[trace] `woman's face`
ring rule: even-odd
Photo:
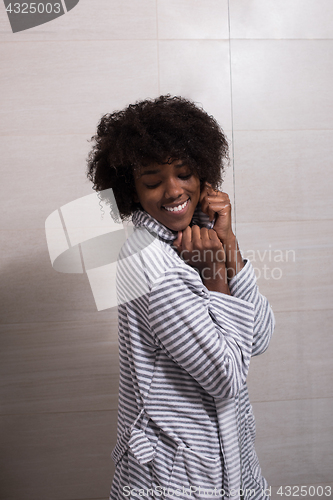
[[[135,183],[137,198],[144,210],[157,220],[170,229],[176,231],[184,230],[190,223],[195,209],[199,201],[200,195],[200,181],[196,173],[191,172],[190,168],[180,160],[176,160],[171,163],[159,164],[152,164],[146,167],[142,167],[136,176]]]

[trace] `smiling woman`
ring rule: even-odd
[[[200,197],[200,180],[197,174],[190,169],[191,168],[179,160],[170,161],[163,164],[158,164],[151,166],[143,167],[139,170],[135,179],[136,197],[142,208],[167,227],[172,230],[177,231],[183,230],[189,226]]]
[[[180,97],[162,96],[155,100],[141,102],[102,118],[89,159],[88,175],[97,190],[112,188],[123,220],[131,215],[135,230],[122,248],[118,262],[117,277],[120,372],[117,443],[113,453],[116,469],[110,495],[111,500],[149,495],[167,498],[236,498],[267,499],[267,484],[262,475],[254,448],[255,426],[246,383],[251,356],[262,353],[268,346],[274,325],[274,319],[268,301],[259,293],[251,263],[242,259],[231,223],[231,205],[228,195],[217,190],[228,151],[226,138],[214,119],[190,102]]]

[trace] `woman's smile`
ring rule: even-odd
[[[181,203],[175,206],[164,206],[162,207],[168,211],[168,212],[172,212],[177,214],[183,214],[186,208],[188,207],[189,203],[189,198],[183,203]]]
[[[171,163],[155,164],[146,167],[142,167],[135,180],[137,199],[144,210],[157,220],[170,229],[176,231],[184,230],[190,223],[192,219],[194,211],[200,199],[200,181],[197,175],[184,163],[180,160],[175,160]]]

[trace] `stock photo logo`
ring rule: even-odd
[[[157,236],[145,230],[133,232],[133,223],[121,221],[112,188],[74,200],[50,214],[45,222],[46,237],[51,263],[54,270],[64,273],[86,273],[88,278],[95,302],[98,311],[108,309],[142,296],[148,291],[148,283],[144,270],[140,264],[142,256],[156,244]],[[116,291],[116,278],[118,265],[132,268],[136,270],[131,283],[131,290],[124,296],[118,297]],[[120,252],[124,244],[130,237],[133,251],[121,257]]]
[[[79,2],[79,0],[47,0],[25,1],[20,0],[16,1],[4,0],[5,7],[13,33],[22,31],[44,24],[57,18],[63,15],[75,7]]]

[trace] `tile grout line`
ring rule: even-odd
[[[158,87],[158,95],[162,94],[161,93],[160,84],[160,64],[159,35],[158,15],[158,0],[155,0],[155,4],[156,22],[156,38],[157,58],[157,73],[158,83],[157,81]]]
[[[70,38],[60,39],[62,38],[48,40],[46,39],[40,39],[32,40],[27,38],[20,40],[1,40],[1,33],[0,36],[0,43],[25,43],[28,41],[31,43],[53,43],[66,42],[81,43],[94,42],[98,43],[103,42],[136,42],[140,41],[144,42],[146,41],[153,42],[157,40],[153,38],[116,38],[114,39],[110,38],[76,39]],[[231,37],[231,40],[236,41],[253,42],[278,42],[282,41],[295,42],[317,42],[333,42],[333,38],[241,38]],[[189,42],[193,41],[198,42],[228,42],[230,38],[169,38],[161,38],[160,41],[173,42]],[[2,33],[3,35],[8,36],[12,35],[12,33]]]
[[[297,133],[308,132],[332,132],[333,128],[328,128],[318,129],[320,128],[312,129],[290,129],[284,128],[286,129],[234,129],[234,134],[248,132],[246,133],[263,132],[271,133],[278,132],[293,132]],[[42,134],[15,134],[17,133],[9,134],[4,134],[0,133],[0,138],[17,137],[63,137],[73,136],[86,137],[88,134],[89,139],[93,133],[94,132],[87,132],[75,133],[75,132],[64,134],[65,133]],[[225,128],[224,131],[232,131]]]

